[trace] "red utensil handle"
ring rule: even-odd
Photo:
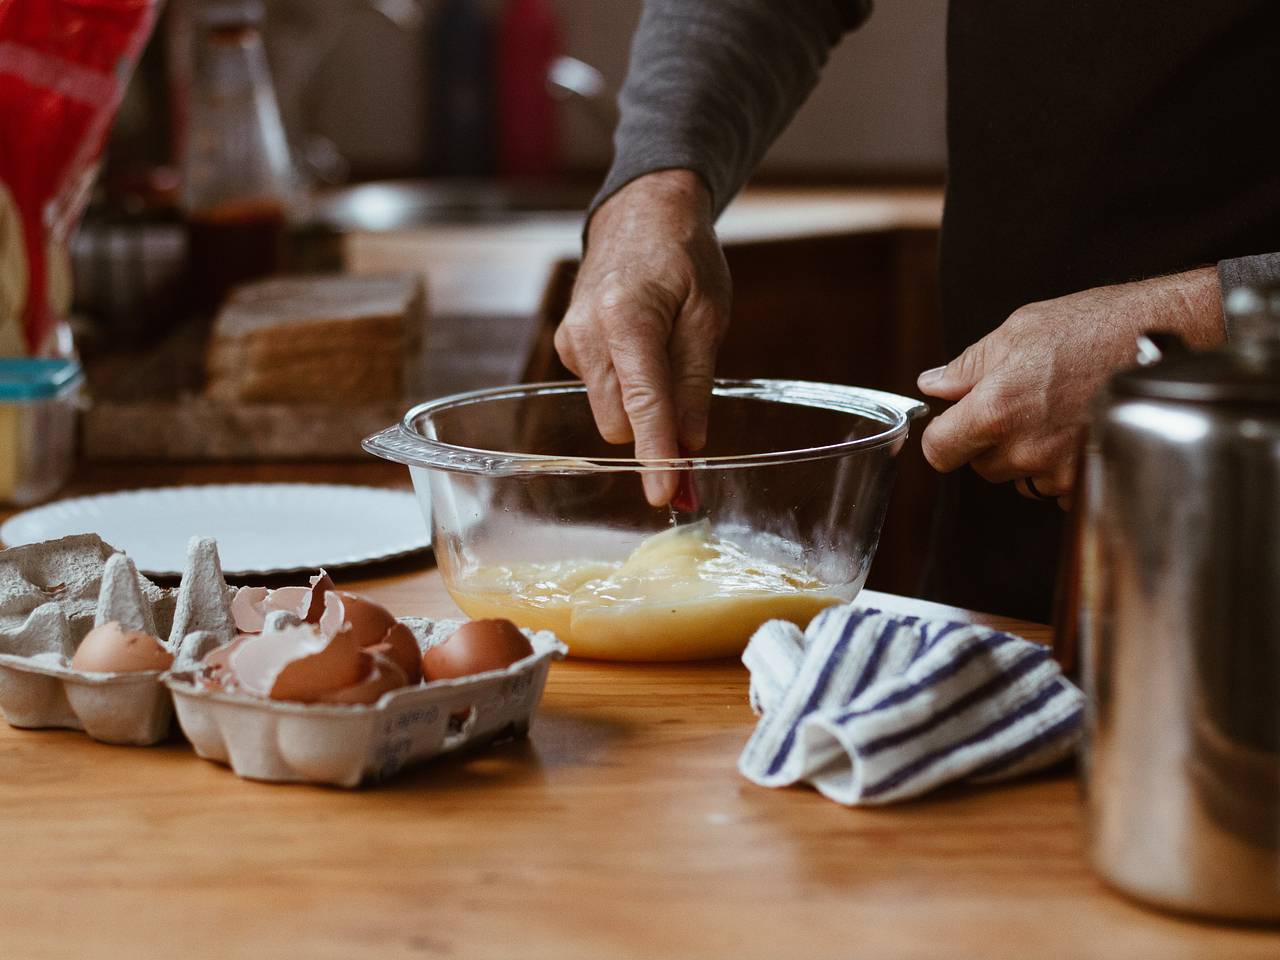
[[[672,508],[681,513],[697,513],[701,507],[701,503],[692,470],[686,469],[681,471],[676,492],[671,501]],[[681,457],[688,457],[691,453],[681,444],[679,451]]]

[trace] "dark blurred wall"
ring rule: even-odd
[[[424,154],[428,66],[422,37],[401,14],[420,6],[422,24],[431,22],[435,0],[276,0],[267,0],[273,21],[281,27],[270,40],[285,115],[294,123],[308,123],[331,138],[357,169],[375,173],[412,172]],[[836,49],[822,85],[769,155],[765,171],[804,176],[874,174],[937,175],[945,160],[943,46],[944,0],[881,0],[870,22]],[[565,27],[565,52],[596,65],[616,86],[625,73],[629,37],[641,7],[641,0],[551,0]],[[566,161],[575,169],[603,168],[610,156],[607,137],[584,111],[565,109]],[[313,62],[323,54],[323,67],[317,72]],[[493,9],[500,0],[478,0]]]

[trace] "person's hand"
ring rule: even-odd
[[[634,442],[637,460],[677,458],[681,445],[694,452],[704,446],[716,354],[727,327],[731,295],[728,269],[714,232],[710,194],[698,175],[686,170],[666,170],[642,176],[619,191],[595,212],[588,228],[588,246],[566,315],[554,338],[562,362],[585,382],[594,418],[603,439],[616,444]],[[645,474],[645,496],[655,507],[669,502],[679,478],[674,471]]]
[[[996,483],[1015,481],[1023,496],[1058,499],[1066,507],[1073,484],[1078,441],[1093,396],[1113,373],[1134,363],[1138,335],[1153,330],[1177,331],[1192,347],[1208,347],[1225,339],[1217,270],[1208,267],[1162,278],[1098,288],[1052,300],[1029,304],[1014,312],[999,328],[974,344],[948,365],[921,373],[917,384],[925,394],[956,403],[930,423],[921,438],[926,459],[940,472],[949,472],[969,463],[983,478]]]

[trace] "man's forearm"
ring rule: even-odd
[[[1280,286],[1280,252],[1232,259],[1222,261],[1217,265],[1223,299],[1235,287],[1243,286],[1261,289]],[[1235,335],[1228,317],[1226,332],[1229,339]]]
[[[621,95],[621,118],[614,137],[615,157],[608,176],[591,209],[636,177],[660,169],[683,168],[695,171],[708,183],[716,215],[730,201],[815,84],[832,46],[867,15],[869,0],[647,0],[632,45],[630,69]]]

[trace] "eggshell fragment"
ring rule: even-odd
[[[319,623],[322,616],[325,611],[327,594],[336,590],[336,586],[323,567],[317,575],[310,578],[310,592],[305,619],[310,622]]]
[[[322,695],[356,684],[368,670],[361,659],[361,650],[345,631],[329,637],[312,624],[302,624],[248,638],[230,654],[229,664],[239,687],[252,694],[277,699],[314,702]]]
[[[277,610],[267,613],[261,633],[276,632],[291,627],[303,625],[305,621],[292,612]]]
[[[93,628],[86,634],[71,661],[73,670],[88,672],[119,673],[167,670],[172,664],[173,656],[157,638],[143,631],[127,630],[117,621],[112,620]]]
[[[270,590],[264,587],[243,587],[237,591],[231,606],[236,628],[242,633],[259,633],[269,628],[267,622],[273,612],[284,612],[300,621],[319,625],[323,632],[330,635],[345,629],[353,631],[358,646],[365,647],[378,643],[395,624],[395,618],[384,607],[354,593],[338,591],[327,573],[321,569],[319,574],[310,578],[312,586],[288,586]]]
[[[412,633],[383,607],[356,594],[337,590],[325,570],[310,578],[310,586],[291,586],[270,590],[260,587],[241,587],[230,604],[238,631],[256,636],[207,658],[201,679],[208,687],[237,688],[256,695],[309,702],[352,686],[366,687],[364,680],[371,671],[361,651],[370,647],[391,662],[403,679],[397,684],[417,683],[421,677],[421,653]]]
[[[262,631],[266,613],[264,605],[271,591],[264,587],[250,587],[246,586],[238,589],[231,603],[231,613],[237,629],[242,633],[257,633]]]
[[[417,683],[422,679],[421,666],[422,653],[410,629],[403,623],[395,622],[379,643],[366,647],[367,651],[381,654],[395,663],[405,675],[408,683]]]
[[[315,622],[323,633],[327,635],[333,635],[347,628],[345,606],[341,597],[338,592],[332,591],[323,594],[322,613]]]
[[[356,594],[345,592],[338,592],[344,611],[344,618],[347,628],[359,646],[366,647],[381,642],[386,635],[398,623],[391,613],[381,606]]]
[[[356,684],[317,697],[319,702],[334,703],[368,704],[375,702],[385,693],[408,685],[408,681],[396,663],[387,658],[364,651],[361,655],[361,663],[368,665],[364,677]]]
[[[306,621],[311,601],[311,591],[309,587],[295,586],[286,586],[270,591],[264,604],[264,611],[268,613],[275,611],[286,611]]]
[[[515,624],[505,619],[473,620],[464,624],[443,641],[427,649],[422,658],[422,671],[427,680],[451,679],[504,668],[532,654],[532,645]]]
[[[229,689],[236,687],[234,675],[229,662],[233,652],[247,640],[251,638],[252,634],[240,634],[234,640],[215,649],[207,654],[201,662],[198,675],[202,685],[216,689]]]

